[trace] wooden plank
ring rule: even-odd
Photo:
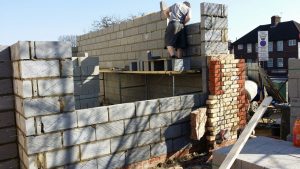
[[[260,120],[264,113],[266,111],[272,100],[272,97],[269,97],[265,98],[258,108],[253,116],[243,131],[237,141],[231,149],[230,151],[223,162],[222,163],[219,169],[230,169],[235,160],[246,143],[249,137],[256,126],[259,120]]]
[[[129,74],[154,74],[169,75],[173,75],[190,74],[199,74],[202,72],[199,70],[195,70],[181,71],[183,72],[179,71],[123,71],[106,69],[100,69],[99,72],[102,73],[112,73]]]

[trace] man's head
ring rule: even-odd
[[[184,1],[183,3],[190,8],[191,8],[191,6],[189,2],[188,1]]]

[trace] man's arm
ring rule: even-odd
[[[185,18],[184,25],[190,21],[191,17],[191,11],[190,9],[186,17]]]
[[[163,11],[165,16],[168,18],[170,17],[170,8],[169,7]]]

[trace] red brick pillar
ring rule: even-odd
[[[239,111],[238,115],[239,119],[239,124],[240,128],[244,128],[247,122],[247,113],[249,104],[248,102],[247,95],[245,89],[245,85],[246,67],[245,61],[244,59],[240,59],[238,64],[235,66],[238,68],[238,72],[239,80],[238,78],[239,90],[239,97],[238,95],[239,106],[238,104]]]

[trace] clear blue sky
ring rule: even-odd
[[[107,1],[103,0],[50,0],[46,1],[40,0],[2,0],[1,5],[0,15],[1,20],[0,29],[0,44],[5,45],[9,45],[14,43],[19,40],[57,40],[59,35],[72,34],[78,35],[86,33],[90,28],[93,21],[102,16],[113,15],[121,18],[125,18],[132,14],[155,12],[159,10],[159,0],[111,0]],[[283,21],[293,20],[300,22],[299,8],[300,4],[299,0],[238,0],[208,0],[205,2],[210,2],[223,3],[229,5],[229,37],[232,41],[242,36],[259,25],[269,23],[271,15],[280,15]],[[192,22],[200,22],[200,3],[205,1],[194,0],[190,0],[193,10],[193,18]],[[181,1],[173,0],[166,0],[169,5]]]

